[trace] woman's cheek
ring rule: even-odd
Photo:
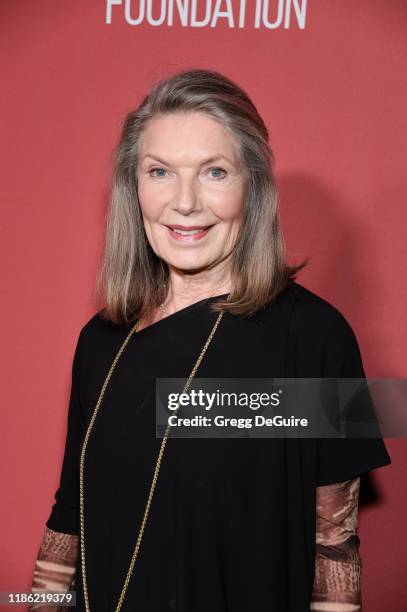
[[[159,215],[163,206],[162,206],[161,202],[162,198],[157,197],[158,194],[152,193],[150,189],[146,190],[140,189],[138,193],[139,202],[143,215],[152,220],[156,219]]]
[[[212,194],[211,200],[213,212],[222,219],[232,219],[239,216],[243,210],[243,195],[240,190],[231,190],[229,191],[225,191],[221,193]]]

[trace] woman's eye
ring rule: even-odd
[[[211,175],[213,178],[218,179],[222,179],[227,173],[226,171],[219,167],[213,167],[209,169],[210,173],[214,172],[218,174],[215,177],[212,173]],[[223,173],[223,175],[219,175],[219,173]]]
[[[211,177],[217,180],[225,178],[225,176],[227,173],[225,170],[219,167],[213,167],[208,170],[211,174]],[[149,175],[155,178],[161,178],[166,176],[167,170],[161,167],[156,167],[149,170]]]
[[[160,174],[156,175],[152,174],[153,173],[157,171],[157,172],[161,173],[165,173],[167,171],[163,168],[158,167],[156,168],[152,168],[149,172],[150,176],[157,177],[159,178],[165,176],[164,174]]]

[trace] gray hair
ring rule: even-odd
[[[107,216],[104,248],[97,274],[96,297],[99,307],[103,308],[102,317],[115,323],[131,323],[151,312],[166,300],[169,273],[167,263],[156,255],[147,239],[137,193],[137,173],[140,138],[148,123],[155,115],[179,112],[203,112],[229,129],[240,146],[241,162],[248,171],[249,176],[246,191],[244,219],[232,253],[232,290],[227,300],[218,300],[210,305],[214,312],[222,311],[237,315],[251,316],[276,296],[308,262],[307,260],[296,266],[288,266],[285,261],[285,245],[280,225],[278,205],[278,194],[273,171],[274,155],[269,145],[268,129],[247,93],[232,81],[217,71],[201,69],[190,69],[157,81],[136,109],[128,113],[125,119],[120,139],[114,151],[113,171],[110,203]]]

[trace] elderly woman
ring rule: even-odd
[[[119,610],[198,612],[246,612],[355,611],[361,609],[359,538],[357,534],[357,511],[360,475],[391,462],[382,438],[179,438],[155,437],[155,378],[185,378],[196,374],[202,378],[339,377],[365,377],[356,337],[344,316],[332,305],[295,281],[296,274],[305,264],[286,266],[267,128],[246,92],[216,71],[194,69],[157,82],[137,109],[127,116],[117,151],[104,254],[98,285],[102,308],[81,328],[74,357],[65,454],[59,486],[35,566],[32,590],[76,589],[78,610],[101,612]]]

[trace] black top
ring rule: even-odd
[[[150,612],[248,612],[308,612],[313,588],[315,553],[316,487],[349,479],[391,463],[382,438],[168,438],[148,521],[122,610]],[[117,604],[135,546],[161,441],[155,435],[155,379],[159,377],[188,377],[218,315],[208,309],[215,296],[188,306],[134,334],[122,354],[108,386],[88,442],[85,461],[85,534],[87,581],[91,612],[112,612]],[[225,313],[197,373],[196,377],[365,377],[356,337],[343,315],[334,306],[294,281],[283,292],[249,319]],[[74,358],[66,445],[60,484],[47,526],[55,531],[79,534],[79,458],[84,435],[112,361],[132,326],[104,322],[97,312],[81,329]],[[80,557],[77,569],[77,610],[84,610]]]

